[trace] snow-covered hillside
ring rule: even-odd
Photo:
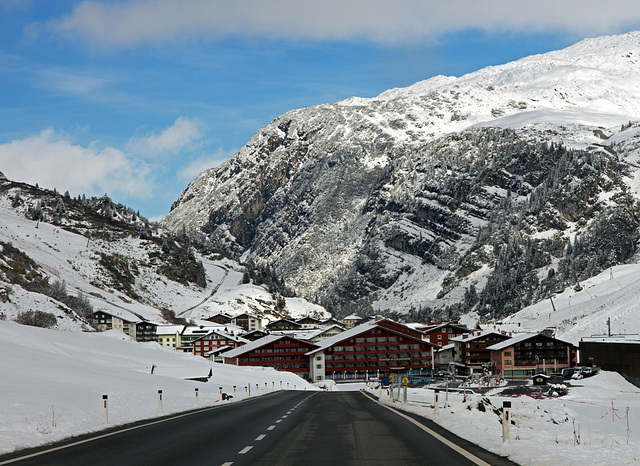
[[[640,303],[637,299],[640,295],[640,265],[634,264],[616,266],[580,283],[577,287],[569,288],[549,299],[528,307],[500,322],[496,327],[516,333],[522,331],[536,332],[549,328],[555,329],[557,337],[573,343],[577,345],[581,338],[599,335],[628,336],[640,338]]]
[[[57,441],[64,438],[118,425],[158,416],[158,390],[163,390],[163,415],[195,408],[195,388],[198,388],[199,407],[210,406],[220,403],[220,386],[227,394],[234,394],[233,385],[237,386],[236,400],[245,398],[245,386],[259,384],[260,394],[271,391],[280,388],[280,380],[284,389],[315,390],[312,386],[292,373],[276,371],[270,368],[247,368],[214,363],[199,356],[185,355],[151,342],[143,344],[130,341],[123,333],[115,330],[102,333],[61,332],[20,325],[10,322],[0,322],[0,401],[0,454]],[[108,395],[108,427],[103,424],[102,395]],[[207,378],[211,370],[212,376],[207,383],[185,380],[189,378]]]
[[[162,231],[152,238],[110,230],[108,225],[92,229],[82,222],[61,218],[56,225],[45,221],[33,221],[24,215],[38,200],[32,192],[39,194],[36,188],[12,184],[4,179],[3,184],[11,187],[0,194],[0,242],[12,248],[20,255],[20,260],[6,258],[1,261],[0,285],[5,291],[6,301],[0,300],[0,311],[6,319],[13,319],[23,311],[40,311],[54,314],[58,321],[56,328],[62,330],[90,330],[85,320],[66,305],[53,297],[43,293],[47,287],[26,286],[38,280],[44,280],[49,284],[64,283],[67,294],[88,300],[95,311],[103,310],[137,320],[141,317],[152,322],[165,323],[166,310],[173,311],[177,316],[190,320],[204,319],[218,312],[225,312],[231,315],[249,312],[271,319],[279,318],[281,313],[274,314],[276,298],[264,288],[243,282],[244,268],[233,261],[198,255],[192,262],[201,261],[204,271],[204,286],[184,280],[172,280],[161,269],[167,268],[173,249],[167,248],[160,239]],[[328,316],[322,307],[293,298],[290,307],[286,305],[284,313],[296,318],[311,314]],[[33,270],[27,272],[25,264],[28,260],[34,262]],[[11,274],[21,280],[8,280]]]

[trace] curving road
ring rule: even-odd
[[[421,465],[514,464],[454,436],[436,425],[416,416],[409,417],[394,412],[359,392],[323,392],[285,391],[241,402],[205,409],[91,437],[73,440],[61,445],[0,457],[0,464],[31,465],[180,465],[191,464],[232,466],[237,465]],[[447,437],[452,446],[448,446],[435,437]]]

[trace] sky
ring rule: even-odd
[[[200,171],[220,165],[242,147],[257,130],[290,109],[338,101],[352,96],[373,97],[388,89],[407,86],[439,74],[458,76],[492,65],[502,64],[533,54],[561,49],[584,38],[640,30],[640,2],[629,0],[594,1],[447,0],[325,0],[321,2],[301,0],[131,0],[109,1],[37,0],[0,0],[0,170],[9,178],[76,195],[108,196],[155,221],[166,215],[181,192]]]

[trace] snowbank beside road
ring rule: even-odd
[[[233,394],[236,385],[236,401],[245,397],[250,387],[251,395],[268,393],[280,388],[280,381],[284,389],[315,390],[313,386],[292,373],[276,371],[270,368],[250,368],[216,364],[201,357],[178,353],[154,343],[137,344],[120,332],[92,333],[63,332],[23,326],[7,321],[0,322],[0,454],[57,441],[72,436],[104,429],[102,395],[108,395],[109,427],[158,416],[158,389],[163,391],[163,415],[195,408],[195,388],[198,388],[199,407],[220,404],[220,387],[224,393]],[[207,383],[185,380],[194,377],[207,377],[211,370],[212,376]]]
[[[464,403],[461,397],[450,397],[448,402],[444,401],[444,393],[441,393],[439,414],[435,414],[431,403],[391,403],[383,390],[382,402],[431,419],[452,432],[489,450],[522,465],[545,465],[549,464],[578,465],[590,464],[625,465],[640,463],[640,397],[640,389],[629,383],[617,373],[602,372],[595,376],[574,382],[568,396],[560,398],[504,397],[497,391],[488,396],[470,395]],[[503,401],[512,401],[511,443],[503,443],[499,410],[503,405]],[[408,389],[420,393],[426,389]],[[379,390],[371,390],[376,396]]]

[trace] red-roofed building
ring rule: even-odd
[[[309,376],[309,359],[305,354],[319,346],[287,335],[279,335],[271,334],[223,354],[226,363],[243,366],[267,366],[280,370],[292,372],[306,378]]]
[[[450,343],[450,339],[454,338],[463,334],[471,332],[471,330],[460,324],[449,322],[438,322],[434,323],[431,323],[426,326],[418,328],[428,337],[430,342],[438,345],[441,347],[446,346]]]
[[[192,342],[193,354],[208,358],[210,352],[222,347],[227,347],[236,348],[246,344],[246,343],[250,342],[242,337],[223,331],[218,331],[214,330]]]
[[[437,346],[425,340],[421,332],[387,319],[380,319],[367,322],[334,336],[318,342],[321,346],[309,352],[311,380],[315,381],[327,379],[341,380],[346,379],[366,379],[370,377],[381,377],[393,372],[400,374],[432,369],[433,351]]]

